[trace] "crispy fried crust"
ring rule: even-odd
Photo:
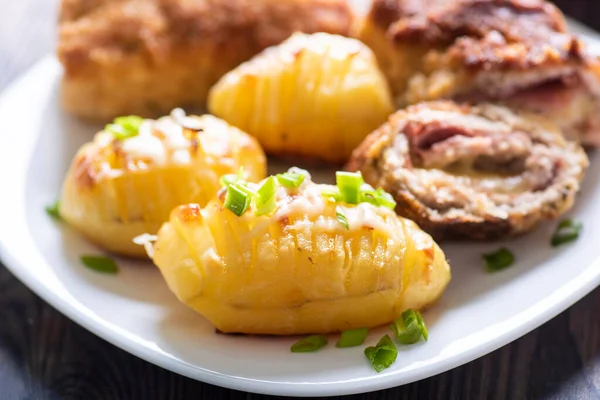
[[[376,0],[362,31],[368,37],[370,31],[384,32],[385,39],[399,51],[412,46],[424,50],[433,49],[432,53],[439,52],[437,58],[443,57],[446,64],[475,71],[480,70],[520,70],[577,61],[581,62],[584,58],[579,40],[568,32],[564,17],[556,7],[543,0]],[[422,68],[428,69],[424,58],[421,65],[410,76]],[[407,82],[397,82],[396,87],[401,90]]]
[[[397,97],[400,106],[445,98],[471,102],[492,101],[528,110],[553,119],[570,138],[589,145],[600,144],[600,132],[595,115],[600,111],[600,76],[596,73],[599,62],[586,54],[583,43],[568,30],[564,17],[555,6],[544,0],[376,0],[360,34],[361,38],[374,49]],[[576,86],[580,109],[555,119],[556,111],[551,104],[545,105],[539,95],[534,102],[523,101],[522,92],[526,92],[529,99],[533,99],[532,92],[539,88],[547,95],[552,86],[551,98],[565,98],[573,94]]]
[[[348,170],[361,171],[367,183],[375,187],[382,187],[396,198],[398,214],[416,221],[419,226],[438,240],[459,239],[492,240],[518,235],[530,231],[540,220],[557,218],[572,206],[588,163],[587,157],[579,145],[565,141],[556,127],[547,121],[534,116],[516,114],[507,108],[483,104],[479,106],[460,105],[450,101],[439,101],[412,106],[391,116],[388,122],[368,137],[354,152],[347,166]]]
[[[347,4],[342,0],[203,0],[63,0],[60,15],[60,32],[58,54],[65,71],[63,86],[63,103],[66,109],[80,116],[102,120],[125,114],[152,116],[166,113],[176,106],[203,107],[209,87],[223,74],[267,47],[281,42],[295,31],[314,32],[321,31],[347,35],[352,21],[352,14]]]

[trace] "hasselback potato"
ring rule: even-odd
[[[146,256],[144,249],[132,242],[133,238],[143,233],[156,233],[174,207],[190,202],[205,204],[214,196],[220,187],[219,180],[222,175],[238,171],[242,167],[246,179],[259,181],[266,174],[266,161],[263,151],[255,140],[241,131],[210,115],[196,117],[186,116],[182,110],[176,108],[171,115],[157,120],[144,120],[138,117],[128,117],[118,118],[95,136],[93,141],[83,146],[76,155],[65,178],[62,191],[60,210],[61,217],[95,243],[110,251],[131,256]]]
[[[393,110],[391,96],[386,82],[371,51],[359,41],[335,35],[320,33],[309,35],[297,33],[279,46],[271,47],[227,74],[210,90],[208,104],[209,110],[219,117],[257,137],[267,152],[279,155],[293,155],[319,159],[334,163],[345,162],[352,150],[367,134],[381,124]]]
[[[345,198],[335,186],[314,184],[305,171],[291,171],[285,174],[271,177],[259,184],[231,184],[203,208],[196,204],[183,205],[174,210],[169,221],[162,226],[153,247],[153,260],[161,271],[168,285],[180,300],[204,316],[221,331],[230,333],[267,334],[279,335],[334,332],[352,328],[377,326],[391,321],[408,308],[419,309],[428,305],[440,296],[450,279],[450,270],[442,251],[432,239],[411,221],[398,217],[393,210],[393,200],[386,194],[363,185],[361,191],[362,200],[352,199],[353,189],[342,185],[347,193]],[[256,193],[254,200],[232,202],[233,193]],[[289,186],[289,175],[297,178],[302,173],[303,179],[290,181],[299,187]],[[272,190],[270,199],[265,202],[265,186]],[[356,189],[360,186],[356,175],[350,174]]]
[[[565,140],[556,125],[547,120],[534,115],[514,112],[506,108],[485,103],[477,106],[463,105],[448,101],[438,101],[411,106],[392,115],[389,121],[372,134],[356,149],[347,166],[348,170],[361,171],[367,183],[382,187],[394,197],[397,203],[396,211],[401,215],[411,219],[437,240],[450,239],[493,240],[521,234],[530,230],[541,220],[558,218],[572,207],[588,164],[588,157],[579,145]]]
[[[209,89],[222,75],[266,48],[280,43],[295,32],[325,32],[347,35],[354,18],[347,0],[71,0],[61,0],[57,53],[64,71],[61,87],[61,103],[66,110],[80,117],[103,121],[122,115],[134,114],[146,117],[157,117],[169,112],[174,107],[201,109],[205,107]]]

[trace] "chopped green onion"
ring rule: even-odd
[[[379,205],[393,210],[396,207],[396,203],[394,199],[391,195],[381,188],[377,188],[376,192]]]
[[[554,247],[567,243],[571,242],[578,239],[580,233],[583,228],[583,224],[578,221],[574,221],[570,219],[566,219],[559,224],[554,233],[551,240],[551,245]]]
[[[486,264],[486,268],[488,272],[495,272],[506,268],[510,266],[514,263],[515,259],[514,255],[506,248],[502,248],[492,253],[484,254],[482,256]]]
[[[419,341],[423,337],[426,341],[428,337],[428,333],[423,320],[419,312],[409,309],[402,313],[400,317],[394,321],[390,327],[394,333],[398,341],[402,344],[407,344],[405,345],[413,344]]]
[[[367,347],[364,351],[364,353],[378,373],[390,367],[395,361],[397,357],[397,350],[389,335],[385,335],[377,344],[376,346]]]
[[[304,181],[306,177],[305,173],[293,171],[290,168],[290,171],[281,174],[277,174],[276,177],[279,183],[283,186],[289,188],[298,188]],[[303,171],[299,169],[295,169],[293,170]]]
[[[336,347],[341,348],[353,347],[357,346],[362,345],[366,338],[368,333],[368,328],[357,328],[355,329],[347,330],[342,332],[341,336],[336,345]]]
[[[365,183],[361,187],[360,202],[366,202],[376,206],[382,206],[393,210],[396,206],[396,203],[391,195],[380,188],[376,190],[370,185]]]
[[[251,196],[250,199],[257,195],[257,192],[249,187],[246,181],[238,181],[234,184],[238,189],[250,196]]]
[[[114,260],[108,257],[103,256],[85,255],[81,257],[81,261],[83,265],[93,270],[98,272],[105,273],[116,274],[119,270],[118,266]]]
[[[325,346],[328,342],[327,336],[322,335],[312,335],[307,337],[300,340],[291,346],[291,352],[296,353],[308,352],[312,352],[316,351]]]
[[[349,224],[347,219],[344,214],[343,214],[340,212],[336,212],[336,216],[338,221],[341,224],[348,230],[349,230]]]
[[[337,171],[336,174],[336,182],[340,195],[341,200],[349,204],[357,204],[360,202],[361,186],[363,185],[364,181],[360,172],[352,173],[351,172]]]
[[[54,203],[46,207],[45,210],[47,214],[56,219],[61,219],[60,212],[60,201],[58,200]]]
[[[374,188],[370,185],[366,183],[361,184],[360,202],[365,202],[378,206],[378,201],[376,192]]]
[[[227,174],[222,176],[221,177],[219,181],[219,182],[221,186],[228,186],[234,183],[238,180],[238,175],[234,174]]]
[[[243,175],[243,166],[240,166],[238,170],[237,174],[228,174],[221,176],[219,182],[221,186],[228,186],[236,182],[241,181],[242,181]]]
[[[106,125],[105,130],[111,133],[116,139],[123,140],[137,135],[140,127],[144,120],[144,119],[138,116],[125,116],[116,118],[112,124]]]
[[[339,190],[335,187],[331,189],[326,189],[322,190],[321,195],[335,202],[339,201],[340,197],[339,192]]]
[[[369,203],[375,206],[388,208],[393,210],[396,206],[396,203],[391,195],[381,188],[375,189],[370,185],[365,183],[360,172],[350,173],[351,172],[338,171],[336,174],[336,185],[335,189],[327,189],[322,191],[323,196],[334,201],[343,201],[349,204]]]
[[[234,183],[227,187],[227,191],[224,203],[224,206],[238,216],[243,215],[247,210],[250,204],[252,198],[247,192],[242,189],[243,185],[237,184],[239,183]]]
[[[428,330],[420,312],[416,311],[417,320],[421,328],[422,332],[423,339],[426,341],[428,341]]]
[[[276,179],[272,176],[270,176],[257,191],[257,195],[255,197],[255,201],[256,215],[259,216],[271,213],[276,207],[276,199],[277,183]]]

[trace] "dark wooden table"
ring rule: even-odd
[[[29,290],[0,264],[0,400],[17,399],[246,399],[273,398],[228,390],[187,379],[143,361],[108,344],[64,317]],[[369,394],[352,396],[348,399],[600,399],[600,288],[543,326],[504,348],[471,363],[435,377],[394,389]],[[0,0],[0,90],[39,58],[53,51],[56,0]],[[569,6],[584,19],[600,26],[600,0],[563,0],[561,4]],[[0,132],[5,135],[19,132]]]

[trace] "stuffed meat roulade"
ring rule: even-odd
[[[544,0],[376,0],[359,34],[360,38],[373,49],[397,96],[401,106],[430,100],[445,99],[474,102],[486,101],[503,103],[518,110],[527,110],[552,119],[569,139],[577,140],[586,145],[600,145],[600,62],[586,52],[584,43],[570,32],[563,15],[555,6]]]
[[[554,124],[537,116],[517,114],[506,108],[487,104],[477,106],[459,105],[447,100],[411,106],[392,115],[389,121],[368,137],[355,151],[348,164],[347,169],[361,171],[366,182],[376,187],[380,186],[394,197],[397,203],[396,212],[413,220],[436,239],[465,239],[492,240],[520,234],[532,229],[540,220],[557,218],[572,206],[588,163],[587,155],[578,144],[566,141]]]

